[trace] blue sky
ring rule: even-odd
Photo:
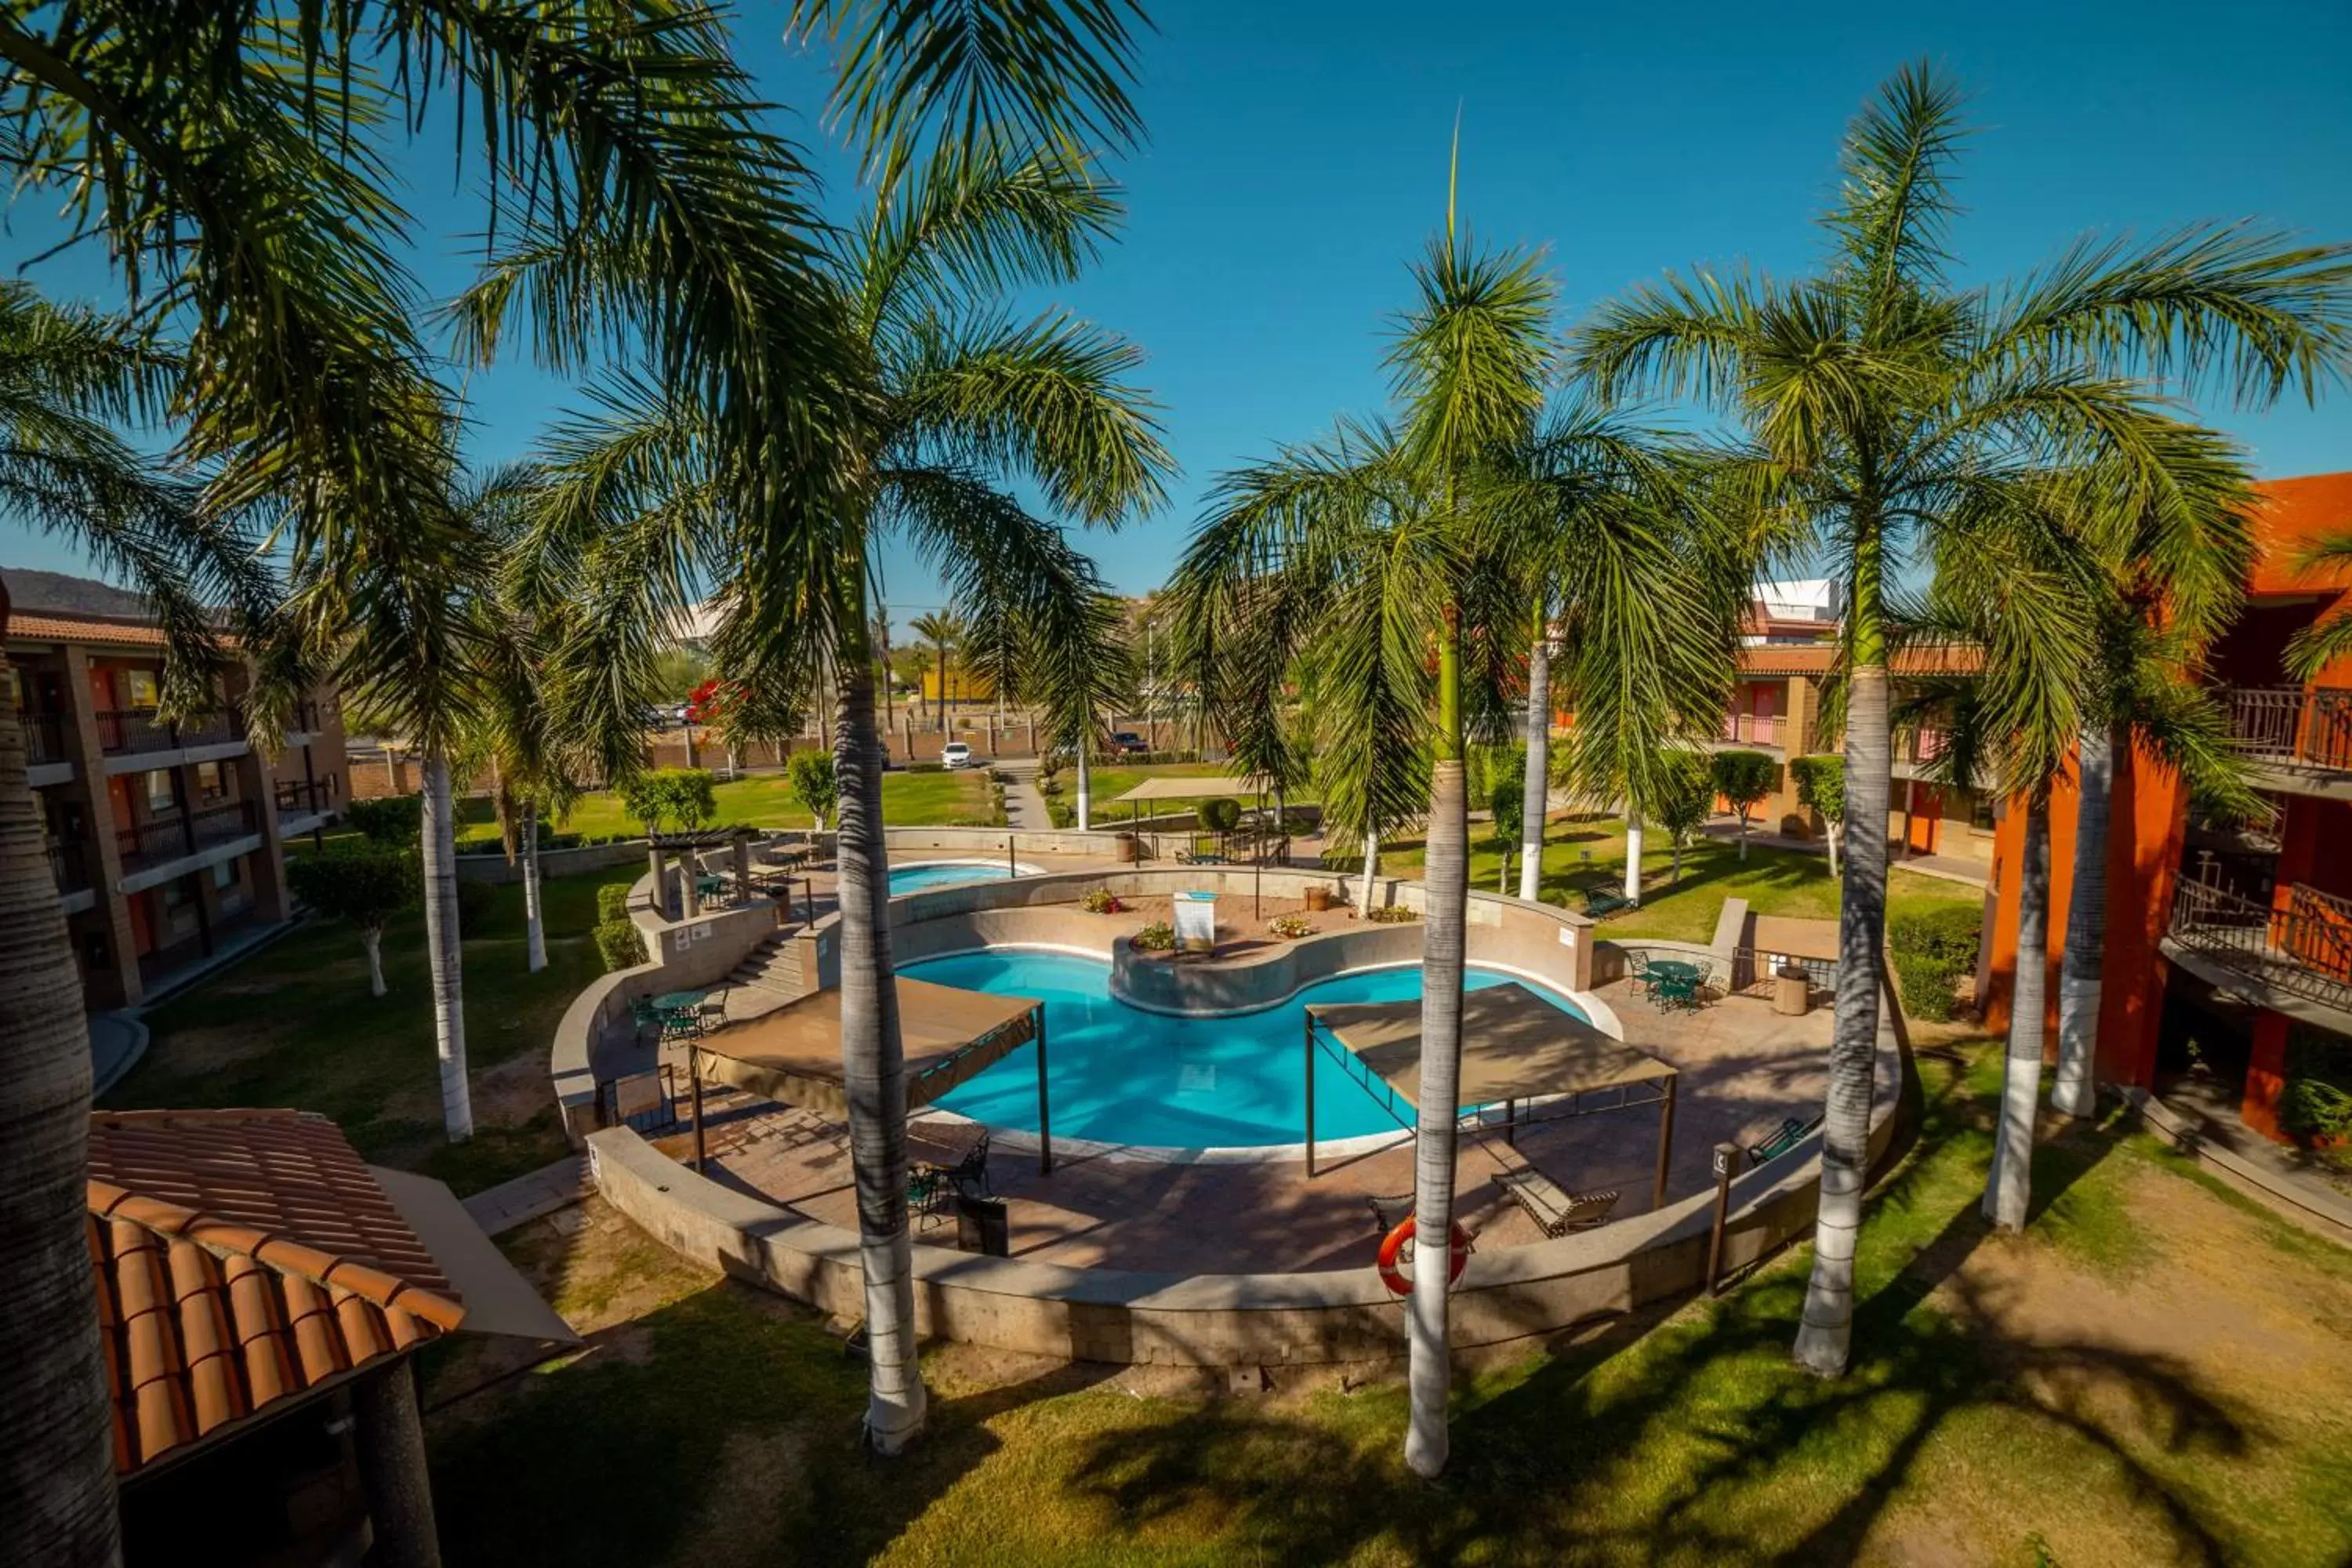
[[[1447,142],[1458,104],[1463,124],[1462,213],[1486,239],[1545,246],[1570,324],[1601,299],[1670,268],[1744,260],[1773,272],[1810,266],[1843,124],[1884,78],[1906,60],[1933,58],[1969,87],[1977,134],[1962,163],[1958,274],[1973,280],[2031,268],[2083,230],[2154,232],[2192,220],[2256,218],[2317,239],[2352,239],[2352,6],[2340,4],[1977,4],[1921,8],[1885,5],[1625,6],[1595,17],[1580,5],[1186,2],[1156,5],[1138,93],[1150,141],[1117,168],[1130,195],[1127,236],[1083,281],[1047,299],[1135,338],[1150,355],[1143,374],[1183,473],[1161,513],[1118,533],[1087,536],[1115,587],[1137,593],[1161,581],[1218,470],[1381,405],[1381,330],[1406,297],[1406,266],[1443,218]],[[2249,447],[2258,473],[2272,476],[2352,468],[2352,394],[2316,408],[2204,412]],[[446,139],[408,157],[419,278],[435,293],[459,287],[479,208],[453,184]],[[572,392],[518,363],[470,380],[471,456],[487,462],[520,455]],[[779,44],[782,6],[757,0],[738,19],[746,54],[771,97],[797,108],[791,132],[819,144],[824,66]],[[101,258],[78,252],[31,271],[54,294],[112,300]],[[937,602],[937,585],[895,555],[884,566],[894,620]],[[69,554],[0,521],[0,562],[76,570]],[[2,252],[20,260],[43,246],[50,226],[20,201]],[[852,168],[818,146],[834,216],[855,210]]]

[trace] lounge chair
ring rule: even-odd
[[[1822,1124],[1822,1117],[1816,1117],[1808,1122],[1790,1116],[1786,1119],[1777,1131],[1760,1142],[1746,1149],[1751,1167],[1759,1166],[1792,1149]]]
[[[1571,1231],[1591,1228],[1605,1223],[1622,1196],[1621,1190],[1613,1189],[1571,1194],[1532,1167],[1501,1173],[1495,1179],[1497,1184],[1537,1225],[1547,1237],[1557,1238]]]

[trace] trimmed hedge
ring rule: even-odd
[[[1888,923],[1889,945],[1898,976],[1905,1008],[1912,1016],[1933,1022],[1949,1022],[1958,1011],[1957,984],[1963,975],[1973,975],[1978,961],[1982,919],[1981,910],[1963,905],[1944,905],[1924,913],[1896,917]]]
[[[633,968],[648,961],[638,930],[632,921],[625,918],[601,920],[594,929],[594,938],[607,973]]]

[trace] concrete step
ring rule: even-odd
[[[803,973],[798,942],[791,934],[781,932],[767,939],[728,975],[727,984],[759,988],[795,998],[808,990]]]

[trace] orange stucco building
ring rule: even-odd
[[[2311,574],[2297,560],[2316,539],[2352,532],[2352,472],[2266,482],[2254,529],[2259,547],[2243,611],[2210,651],[2204,674],[2230,712],[2232,742],[2252,766],[2271,812],[2268,821],[2236,826],[2204,820],[2180,781],[2139,754],[2116,757],[2108,867],[2109,920],[2095,1068],[2101,1082],[2234,1100],[2246,1126],[2281,1139],[2280,1096],[2294,1071],[2352,1075],[2352,660],[2340,660],[2309,682],[2294,681],[2284,662],[2290,639],[2326,614],[2352,612],[2352,573]],[[1997,824],[1985,984],[1987,1024],[2006,1028],[2016,966],[2022,810],[2004,807]],[[2051,806],[2052,896],[2048,952],[2053,1047],[2059,964],[2072,892],[2077,801],[2071,779],[2056,791]]]

